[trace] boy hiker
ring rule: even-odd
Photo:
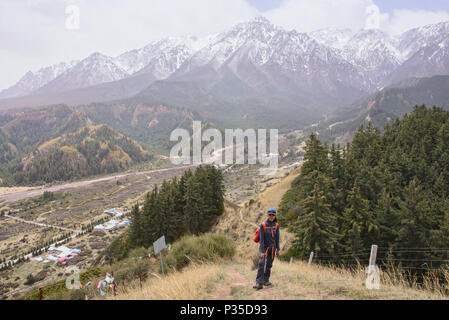
[[[272,266],[275,255],[279,258],[279,253],[280,249],[279,244],[279,228],[277,223],[276,214],[276,210],[272,208],[267,211],[268,218],[260,227],[258,231],[259,233],[260,244],[259,247],[259,256],[258,271],[256,281],[256,286],[253,287],[258,290],[263,289],[263,286],[270,286],[272,285],[269,281]],[[256,234],[256,240],[257,238],[257,232]]]

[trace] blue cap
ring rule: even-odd
[[[272,209],[269,209],[267,213],[270,215],[276,215],[277,212],[276,211],[274,208],[270,208]]]

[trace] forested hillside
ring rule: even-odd
[[[8,185],[44,183],[67,180],[97,174],[117,172],[135,163],[151,160],[153,154],[167,154],[172,144],[169,140],[170,132],[177,128],[191,129],[193,120],[203,120],[199,114],[182,108],[174,108],[161,105],[155,106],[142,104],[131,101],[121,104],[96,104],[74,107],[62,105],[19,111],[0,112],[0,184]],[[204,122],[204,126],[212,126]]]
[[[430,251],[425,253],[414,251],[396,251],[401,248],[447,248],[449,239],[449,113],[440,108],[428,109],[423,106],[415,108],[414,112],[386,127],[383,135],[371,125],[359,129],[352,143],[344,147],[324,145],[313,133],[307,143],[305,159],[301,174],[284,197],[280,207],[280,222],[297,235],[290,253],[301,258],[307,258],[311,252],[342,262],[342,254],[348,254],[344,259],[351,259],[351,255],[367,249],[373,244],[393,253],[389,256],[390,262],[400,258],[405,266],[419,269],[423,264],[422,260],[427,260],[426,267],[439,267],[449,258],[447,252]]]
[[[213,224],[224,211],[224,189],[222,171],[211,166],[200,166],[193,172],[188,169],[180,179],[175,178],[169,181],[164,181],[159,188],[155,187],[152,191],[147,194],[142,207],[137,204],[132,208],[131,215],[132,224],[130,231],[124,234],[113,242],[106,252],[106,259],[112,260],[118,258],[119,260],[127,256],[131,249],[142,247],[149,248],[159,238],[164,235],[167,243],[171,243],[187,234],[199,235],[209,231]]]
[[[149,160],[151,156],[141,146],[134,141],[118,133],[111,128],[105,125],[85,127],[74,133],[66,134],[40,145],[37,149],[22,160],[15,168],[14,180],[19,184],[42,183],[46,183],[54,181],[62,181],[99,174],[116,172],[127,168],[134,163]]]
[[[90,124],[90,122],[84,114],[66,105],[56,105],[42,109],[17,112],[5,113],[0,114],[0,177],[5,185],[11,185],[18,184],[14,177],[24,157],[35,151],[38,146],[52,140],[65,134],[76,132],[81,128]]]
[[[80,107],[95,124],[106,124],[130,138],[137,141],[148,150],[156,150],[164,154],[171,147],[169,139],[170,133],[177,128],[190,129],[193,120],[202,120],[201,116],[197,113],[187,109],[170,107],[160,104],[145,104],[130,99],[119,103],[98,103]]]

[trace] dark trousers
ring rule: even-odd
[[[266,258],[262,259],[259,258],[258,269],[258,271],[256,281],[257,284],[263,284],[269,282],[269,279],[271,274],[271,270],[274,258],[274,252],[272,256],[271,248],[270,250],[268,250]]]

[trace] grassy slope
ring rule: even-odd
[[[288,263],[275,260],[272,271],[272,277],[273,287],[257,291],[252,288],[257,271],[253,269],[248,261],[238,259],[231,262],[216,264],[193,266],[179,273],[173,273],[166,277],[155,276],[151,277],[140,287],[138,281],[134,282],[131,290],[124,292],[119,291],[117,297],[110,296],[110,299],[153,300],[165,299],[171,300],[325,300],[428,300],[448,299],[439,294],[398,285],[388,284],[388,280],[383,279],[380,290],[367,290],[364,285],[365,279],[363,270],[353,271],[327,268],[300,262]]]
[[[178,273],[173,273],[163,278],[157,275],[150,277],[143,285],[141,290],[138,281],[134,283],[133,290],[126,292],[120,292],[115,299],[175,299],[208,300],[234,299],[243,300],[289,299],[300,300],[316,300],[329,299],[333,300],[364,299],[448,299],[439,293],[409,287],[390,280],[387,275],[381,274],[381,290],[366,290],[365,285],[366,276],[363,269],[355,270],[347,270],[310,265],[304,262],[298,261],[291,263],[275,260],[272,271],[272,282],[276,285],[257,292],[251,287],[255,284],[256,272],[252,261],[257,252],[257,245],[253,241],[254,233],[257,225],[264,220],[266,209],[278,206],[282,196],[300,171],[296,170],[280,182],[259,195],[251,206],[245,205],[240,207],[227,201],[225,213],[212,231],[228,235],[237,243],[237,256],[231,261],[223,261],[222,263],[194,265]],[[294,236],[281,229],[281,250],[287,249]]]

